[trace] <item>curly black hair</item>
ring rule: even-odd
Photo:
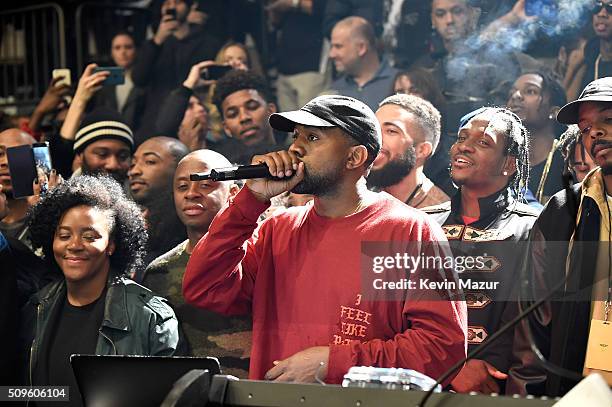
[[[141,211],[135,203],[127,198],[120,185],[112,178],[106,175],[98,175],[94,176],[82,175],[64,182],[51,190],[34,206],[30,209],[28,225],[34,248],[42,248],[44,258],[54,272],[62,272],[55,261],[53,251],[53,242],[58,224],[63,214],[71,208],[82,205],[94,207],[109,213],[111,228],[111,235],[116,247],[114,253],[110,256],[111,272],[116,276],[126,275],[141,269],[144,265],[145,249],[148,237]]]
[[[226,74],[217,81],[212,100],[223,117],[222,102],[231,94],[241,90],[252,89],[256,90],[267,103],[274,103],[273,95],[266,81],[263,77],[248,71],[238,70],[232,70]]]

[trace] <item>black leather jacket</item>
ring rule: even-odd
[[[468,343],[470,352],[514,317],[517,313],[516,292],[525,244],[517,243],[526,241],[530,230],[538,215],[538,211],[526,204],[518,202],[508,194],[508,190],[504,189],[488,197],[479,199],[480,218],[466,226],[461,215],[461,191],[457,192],[449,202],[423,209],[441,225],[455,255],[485,256],[487,268],[483,271],[468,270],[460,275],[461,279],[467,279],[479,281],[500,282],[494,289],[468,289],[464,291],[468,308]],[[511,330],[477,358],[486,361],[505,373],[510,368],[513,334]]]
[[[599,242],[601,213],[594,199],[587,196],[582,197],[580,222],[575,225],[582,194],[582,184],[575,184],[570,191],[562,190],[552,197],[536,222],[530,236],[529,255],[526,266],[531,281],[538,285],[535,289],[550,290],[568,275],[566,287],[557,297],[577,292],[591,286],[594,279],[598,254],[598,244],[587,244],[583,242]],[[554,364],[582,374],[585,359],[591,311],[590,289],[586,289],[578,299],[569,301],[551,301],[544,304],[528,319],[532,337],[545,358]],[[575,385],[576,381],[560,377],[545,370],[531,351],[525,323],[517,326],[514,347],[514,362],[509,374],[507,394],[562,396]],[[568,244],[574,235],[571,251]]]
[[[147,355],[170,356],[174,355],[179,342],[179,331],[177,319],[172,309],[163,298],[155,296],[151,291],[126,278],[117,277],[109,280],[106,292],[103,321],[100,327],[95,354],[100,355]],[[66,294],[65,280],[61,279],[51,283],[34,295],[24,309],[23,339],[22,343],[29,345],[25,353],[29,355],[27,366],[27,384],[32,383],[32,374],[40,357],[40,345],[48,331],[50,319],[54,311],[61,303]]]

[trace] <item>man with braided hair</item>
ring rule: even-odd
[[[466,268],[461,278],[497,283],[494,289],[468,288],[465,292],[468,309],[468,344],[471,351],[517,314],[515,291],[521,256],[510,254],[517,251],[513,242],[511,249],[502,242],[526,241],[530,230],[537,217],[538,211],[520,201],[529,176],[529,140],[527,132],[520,119],[512,112],[504,108],[487,108],[479,109],[464,116],[461,120],[457,140],[450,150],[452,180],[460,189],[449,202],[423,209],[441,224],[455,254],[467,254],[474,258],[483,257],[484,267]],[[499,393],[504,384],[509,366],[512,347],[513,335],[510,331],[476,359],[469,360],[450,385],[458,392]]]
[[[559,140],[560,147],[559,148],[563,156],[565,166],[564,171],[568,172],[571,174],[573,182],[576,183],[582,182],[583,180],[590,171],[597,166],[592,159],[587,153],[583,143],[580,130],[577,125],[570,125],[566,131],[561,136]]]

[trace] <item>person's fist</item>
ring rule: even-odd
[[[266,164],[271,175],[278,179],[271,179],[267,178],[246,180],[246,187],[262,202],[268,202],[271,198],[284,192],[292,190],[304,177],[304,163],[300,161],[294,153],[290,151],[279,151],[261,155],[257,155],[252,158],[252,164]]]
[[[468,393],[474,391],[486,394],[499,393],[499,387],[495,379],[502,380],[507,379],[507,374],[500,371],[490,364],[483,360],[476,359],[472,359],[467,361],[465,365],[459,373],[453,380],[451,384],[454,390],[460,393]]]

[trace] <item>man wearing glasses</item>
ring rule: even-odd
[[[585,45],[583,50],[579,47],[570,55],[567,69],[564,81],[568,92],[568,100],[574,99],[582,89],[592,81],[603,77],[612,76],[612,0],[602,0],[600,1],[593,1],[591,10],[592,16],[592,26],[596,36]]]

